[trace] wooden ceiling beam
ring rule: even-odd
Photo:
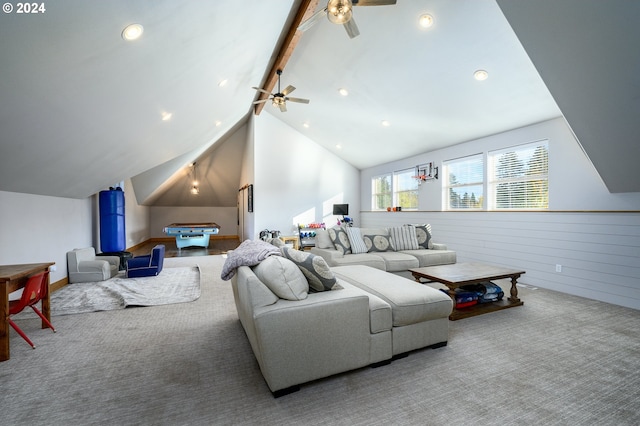
[[[276,73],[278,69],[283,70],[288,62],[303,32],[297,30],[298,26],[304,21],[312,16],[320,0],[303,0],[300,5],[293,21],[278,52],[273,65],[269,72],[268,77],[263,88],[267,92],[271,93],[275,87],[278,77]],[[254,111],[255,115],[259,115],[267,101],[254,106]],[[259,92],[259,96],[256,100],[262,100],[268,98],[267,93]]]

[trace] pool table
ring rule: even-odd
[[[208,247],[210,235],[214,235],[219,233],[220,226],[215,223],[173,223],[164,228],[165,234],[169,236],[175,236],[176,240],[176,244],[178,249],[191,246]]]

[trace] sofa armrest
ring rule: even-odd
[[[311,294],[305,299],[301,301],[278,300],[275,304],[256,309],[254,316],[257,343],[260,353],[255,354],[269,388],[274,391],[353,369],[365,366],[369,363],[370,341],[369,298],[360,292],[346,289]]]
[[[433,243],[433,250],[447,250],[447,248],[446,244],[438,243]]]
[[[119,270],[120,262],[120,258],[117,256],[99,256],[99,260],[105,260],[111,265],[115,266],[117,270],[118,268]]]
[[[321,256],[325,260],[329,266],[338,266],[337,260],[344,258],[344,254],[335,249],[331,249],[323,248],[312,247],[310,253]]]

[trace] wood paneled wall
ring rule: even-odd
[[[640,213],[634,212],[404,212],[360,212],[360,227],[386,227],[412,223],[431,223],[435,242],[444,243],[451,249],[457,252],[458,262],[483,262],[523,269],[527,272],[518,282],[533,286],[559,291],[624,306],[640,309]],[[561,272],[556,272],[556,265],[561,265]]]

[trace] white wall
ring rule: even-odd
[[[640,193],[610,194],[562,119],[557,119],[399,161],[362,171],[361,178],[363,211],[370,209],[370,181],[373,176],[434,160],[439,167],[446,160],[542,139],[549,139],[549,212],[442,212],[442,180],[421,185],[418,212],[361,212],[362,226],[396,226],[408,223],[432,223],[434,240],[457,252],[459,262],[480,261],[526,270],[519,282],[629,307],[640,309]],[[556,265],[561,265],[562,272],[556,272]]]
[[[442,162],[448,160],[545,139],[549,139],[549,210],[640,210],[640,193],[609,193],[596,171],[580,147],[563,118],[560,118],[468,142],[447,148],[429,152],[413,157],[362,170],[361,177],[362,192],[361,199],[363,210],[371,210],[371,177],[381,174],[413,167],[428,162],[435,162],[442,173]],[[423,183],[420,187],[419,210],[442,211],[442,179],[429,183]]]
[[[332,214],[333,203],[348,203],[353,216],[357,224],[359,219],[360,203],[359,171],[355,168],[295,130],[279,121],[268,113],[264,112],[254,120],[255,129],[254,139],[255,173],[254,191],[255,227],[252,239],[257,238],[260,231],[264,229],[281,231],[283,235],[291,235],[296,231],[296,223],[326,222],[328,226],[332,226],[336,219]]]
[[[73,199],[7,192],[0,191],[0,239],[0,264],[20,264],[46,262],[55,262],[57,270],[49,275],[52,283],[60,280],[67,276],[66,252],[74,248],[92,246],[95,210],[91,198],[83,199]]]

